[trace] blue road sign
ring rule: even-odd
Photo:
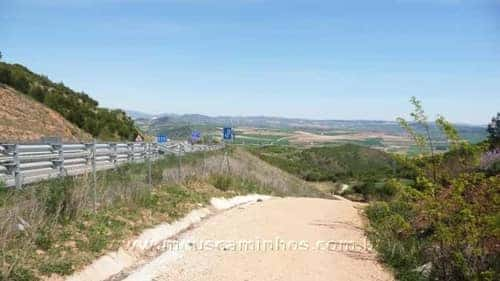
[[[166,135],[158,135],[157,138],[157,143],[166,143],[168,139]]]
[[[201,132],[197,131],[193,131],[191,137],[191,138],[193,141],[197,141],[201,139]]]
[[[233,132],[232,128],[227,127],[223,129],[223,139],[226,140],[232,140],[233,138]]]

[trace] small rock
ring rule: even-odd
[[[413,270],[415,272],[417,272],[421,274],[425,277],[429,277],[432,269],[432,264],[433,263],[429,262]]]

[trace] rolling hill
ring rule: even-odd
[[[363,120],[319,120],[258,116],[249,117],[209,116],[198,114],[163,114],[153,115],[136,111],[128,111],[129,115],[133,117],[136,124],[141,130],[152,135],[159,134],[166,134],[172,138],[186,138],[190,136],[191,130],[199,130],[205,135],[220,136],[220,129],[224,126],[232,126],[236,129],[237,143],[254,144],[270,144],[285,143],[307,146],[322,144],[335,144],[354,143],[393,152],[413,152],[413,145],[406,133],[396,121]],[[485,140],[487,135],[486,125],[482,126],[463,124],[454,124],[462,138],[475,144]],[[448,147],[445,137],[435,124],[431,124],[431,132],[438,150],[445,151]],[[422,132],[423,128],[417,128],[417,131]]]

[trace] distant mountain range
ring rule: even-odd
[[[178,124],[182,123],[189,124],[206,124],[224,126],[232,125],[235,126],[243,126],[263,128],[299,128],[303,127],[330,128],[334,127],[339,128],[343,127],[350,128],[356,124],[360,125],[364,127],[368,125],[393,125],[397,126],[397,122],[391,121],[365,120],[321,120],[294,118],[259,116],[210,116],[198,114],[177,114],[165,113],[156,115],[128,109],[127,114],[133,119],[142,122],[146,121],[161,122],[172,122]]]
[[[402,135],[404,132],[396,121],[359,120],[317,120],[294,118],[255,116],[242,117],[240,116],[209,116],[198,114],[167,114],[169,113],[154,115],[136,111],[127,111],[128,115],[132,117],[140,128],[145,131],[154,134],[158,133],[171,132],[180,128],[184,131],[188,131],[188,128],[194,128],[208,131],[212,131],[216,128],[227,126],[231,126],[237,128],[252,128],[275,129],[295,131],[299,130],[316,133],[328,133],[330,134],[352,132],[379,132],[391,135]],[[486,136],[486,126],[479,126],[463,124],[455,124],[463,138],[475,142],[483,140]],[[435,134],[440,135],[437,128],[432,128]]]

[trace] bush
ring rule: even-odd
[[[225,191],[229,190],[233,182],[231,177],[226,175],[217,174],[210,177],[210,183],[215,187],[220,190]]]
[[[52,245],[53,241],[52,240],[51,233],[49,229],[39,229],[36,234],[35,239],[35,244],[38,248],[43,250],[45,251],[49,250]]]
[[[272,146],[256,149],[249,150],[263,160],[288,172],[296,175],[307,181],[345,181],[354,180],[366,182],[379,182],[393,175],[393,166],[396,160],[394,157],[382,151],[352,144],[344,144],[346,145],[335,146],[315,147],[307,149],[300,149],[292,147]],[[364,188],[371,189],[367,187],[358,186],[362,189]],[[399,164],[396,173],[399,173]]]
[[[87,242],[87,246],[92,252],[97,253],[101,252],[106,246],[108,241],[107,240],[107,228],[104,222],[101,221],[92,225],[88,230],[88,234],[87,236],[88,240]]]
[[[4,276],[3,273],[0,273],[0,281],[32,281],[41,280],[37,277],[36,277],[32,271],[21,266],[17,266],[15,267],[14,267],[9,276]]]
[[[48,276],[49,276],[54,273],[57,274],[64,276],[72,274],[74,272],[73,265],[71,261],[66,259],[59,259],[57,260],[52,260],[42,264],[40,267],[40,272]]]
[[[372,202],[366,210],[366,214],[369,219],[372,229],[369,233],[369,237],[382,258],[387,264],[396,269],[396,277],[400,280],[423,280],[422,277],[413,270],[422,264],[420,253],[423,248],[415,234],[412,223],[414,218],[412,210],[413,206],[409,204],[402,204],[400,200],[407,196],[401,196],[397,199],[391,200],[387,202]],[[400,190],[399,193],[405,193]]]
[[[487,177],[483,173],[466,173],[451,181],[450,186],[440,186],[420,192],[399,182],[394,189],[396,193],[386,202],[374,202],[367,208],[366,213],[371,223],[372,230],[369,236],[384,260],[396,269],[399,279],[406,280],[417,280],[423,276],[415,275],[415,268],[428,263],[432,264],[431,279],[440,280],[496,280],[499,276],[495,268],[498,263],[499,250],[496,246],[500,241],[500,233],[498,229],[500,198],[500,177]]]
[[[54,217],[62,221],[73,219],[78,211],[78,204],[82,202],[75,202],[76,199],[73,192],[77,191],[82,192],[82,190],[75,186],[75,179],[72,177],[65,177],[63,178],[58,178],[37,186],[37,193],[39,197],[38,201],[43,204],[45,212],[48,217]]]

